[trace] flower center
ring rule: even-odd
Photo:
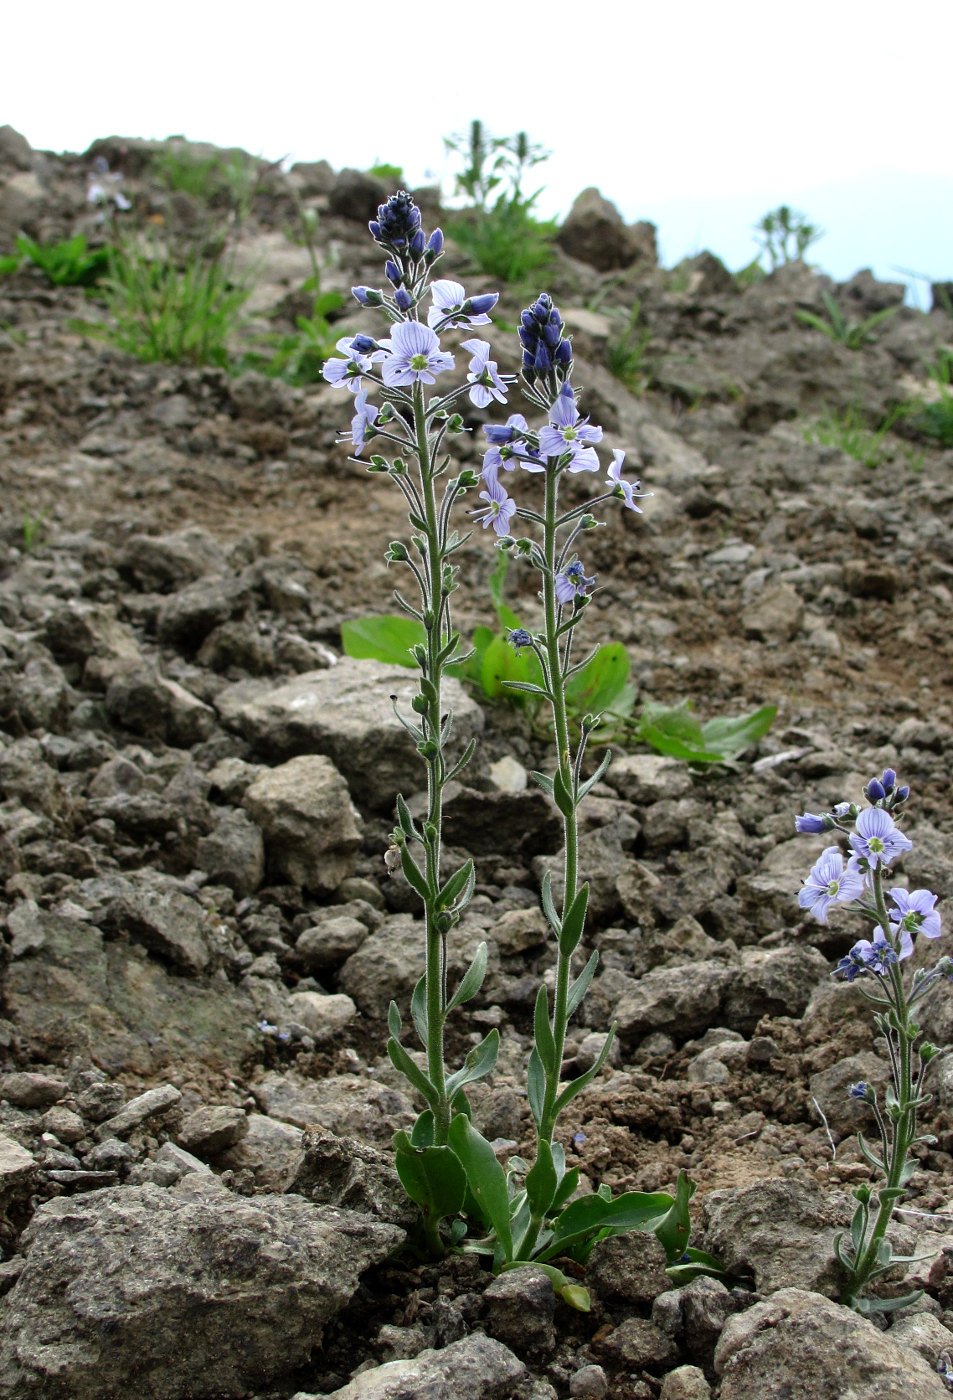
[[[828,884],[827,889],[827,896],[831,898],[835,898],[839,890],[840,881],[836,879],[832,879]]]
[[[871,837],[868,842],[868,847],[871,853],[875,854],[879,854],[883,853],[885,849],[885,845],[882,839],[878,837]]]
[[[577,440],[578,435],[574,427],[566,427],[563,431],[563,437],[566,442],[572,442]]]
[[[412,356],[410,360],[410,367],[413,371],[418,372],[425,370],[428,364],[428,356],[422,353],[417,353]]]

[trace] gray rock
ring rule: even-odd
[[[950,1350],[953,1346],[953,1332],[929,1312],[904,1310],[894,1315],[888,1334],[890,1340],[899,1346],[916,1352],[933,1369],[941,1352]]]
[[[614,757],[604,780],[627,800],[641,806],[648,806],[664,799],[677,799],[691,792],[692,782],[687,765],[675,759],[656,754],[626,754],[620,757]]]
[[[390,1362],[359,1374],[350,1383],[326,1396],[322,1400],[514,1400],[524,1392],[517,1388],[529,1378],[522,1362],[503,1344],[476,1332],[439,1350],[427,1349],[411,1359]],[[300,1392],[293,1400],[319,1400]]]
[[[259,1105],[267,1115],[300,1128],[320,1126],[340,1136],[351,1134],[366,1141],[389,1144],[394,1131],[411,1123],[413,1116],[411,1105],[403,1094],[371,1080],[352,1075],[333,1076],[319,1081],[305,1079],[295,1072],[281,1073],[271,1072],[250,1087]]]
[[[199,839],[195,860],[199,868],[207,873],[213,883],[225,886],[233,891],[238,899],[246,898],[258,888],[264,876],[265,866],[265,848],[261,829],[250,820],[244,810],[225,811],[219,818],[213,832]]]
[[[24,171],[32,169],[33,155],[32,148],[24,136],[9,124],[0,126],[0,164]]]
[[[267,1384],[307,1361],[325,1323],[348,1301],[364,1268],[385,1258],[403,1239],[403,1231],[361,1215],[314,1206],[295,1196],[234,1197],[212,1178],[191,1174],[170,1191],[153,1186],[111,1188],[77,1198],[59,1198],[40,1207],[23,1239],[27,1262],[7,1301],[0,1351],[0,1395],[23,1400],[108,1400],[133,1393],[145,1400],[177,1400],[243,1393]]]
[[[852,1396],[869,1400],[948,1400],[949,1393],[937,1374],[915,1350],[901,1346],[856,1313],[808,1290],[788,1287],[728,1321],[715,1353],[715,1368],[721,1379],[720,1400],[762,1400],[767,1395],[784,1395],[787,1400],[845,1400]]]
[[[569,255],[603,272],[628,267],[637,261],[653,264],[657,261],[654,226],[645,222],[630,228],[625,225],[617,209],[592,186],[578,194],[567,217],[557,233],[557,244]]]
[[[177,1110],[182,1098],[181,1092],[170,1083],[148,1090],[128,1101],[118,1113],[100,1125],[96,1132],[100,1141],[112,1136],[126,1137],[147,1120],[157,1116],[163,1119]]]
[[[363,171],[345,167],[337,175],[328,193],[328,205],[330,212],[346,219],[362,222],[375,218],[378,206],[389,198],[392,192],[384,181]]]
[[[206,576],[181,589],[162,604],[157,617],[157,628],[160,641],[192,649],[197,648],[215,627],[243,614],[252,598],[251,580],[231,575],[226,577]]]
[[[623,1040],[634,1041],[661,1029],[685,1039],[698,1035],[719,1022],[722,1000],[735,978],[735,971],[722,963],[708,960],[682,967],[654,969],[638,980],[634,989],[623,996],[616,1007],[619,1035]]]
[[[678,1358],[678,1349],[669,1335],[650,1320],[639,1317],[630,1317],[623,1320],[599,1345],[599,1353],[605,1355],[618,1366],[640,1370],[645,1369],[655,1372],[672,1365]]]
[[[417,1209],[408,1199],[393,1164],[393,1156],[356,1139],[338,1136],[326,1130],[316,1129],[304,1132],[297,1169],[288,1189],[318,1203],[362,1212],[410,1228],[417,1218]]]
[[[809,946],[776,949],[744,948],[741,954],[741,967],[734,975],[727,989],[723,1004],[723,1019],[725,1026],[749,1035],[763,1016],[783,1016],[800,1017],[817,987],[829,980],[830,965],[819,951]]]
[[[890,1075],[890,1065],[870,1050],[839,1060],[828,1068],[812,1075],[809,1082],[810,1095],[817,1103],[833,1133],[844,1136],[863,1130],[870,1138],[872,1128],[876,1140],[872,1108],[863,1101],[851,1098],[848,1091],[851,1085],[862,1081],[870,1083],[881,1092]]]
[[[36,1165],[33,1155],[6,1134],[0,1133],[0,1211],[7,1215],[12,1213],[18,1215],[28,1202],[36,1183]]]
[[[197,1154],[200,1158],[213,1157],[233,1146],[246,1134],[248,1127],[248,1118],[242,1109],[226,1105],[204,1105],[190,1113],[184,1121],[178,1135],[179,1144],[189,1152]]]
[[[367,1015],[384,1016],[392,998],[402,1006],[408,1004],[411,993],[425,966],[423,923],[406,914],[398,914],[387,919],[378,930],[368,936],[357,951],[344,963],[339,976],[339,986],[352,997],[360,1009]]]
[[[249,738],[261,755],[273,761],[316,752],[327,756],[344,776],[357,804],[378,811],[392,811],[395,793],[416,791],[422,780],[422,767],[412,739],[396,719],[389,696],[395,693],[404,712],[411,713],[411,699],[417,689],[407,670],[383,667],[379,663],[342,658],[333,668],[305,673],[277,687],[261,682],[243,683],[223,689],[214,701],[224,722]],[[445,682],[445,706],[454,713],[454,753],[483,729],[483,713],[457,681]]]
[[[222,1153],[216,1164],[219,1168],[251,1172],[259,1190],[283,1193],[290,1189],[301,1159],[303,1133],[301,1129],[259,1113],[252,1113],[247,1116],[247,1132],[233,1147]]]
[[[211,1168],[204,1162],[173,1142],[167,1140],[159,1149],[153,1160],[156,1166],[169,1172],[173,1179],[168,1184],[174,1184],[188,1174],[197,1174],[203,1176],[212,1176]]]
[[[608,1390],[608,1381],[605,1371],[601,1366],[593,1364],[583,1366],[571,1376],[569,1387],[569,1392],[573,1400],[604,1400]]]
[[[193,976],[202,973],[210,963],[210,951],[205,929],[206,912],[198,902],[175,890],[148,889],[121,896],[109,905],[105,926],[121,933],[134,942],[140,943],[152,953]]]
[[[226,561],[221,547],[209,532],[199,527],[192,526],[180,532],[162,536],[133,535],[120,556],[119,570],[144,592],[159,592],[179,588],[205,574],[223,571]]]
[[[113,1116],[126,1101],[126,1091],[122,1085],[108,1082],[93,1083],[76,1097],[76,1109],[89,1121],[96,1123]]]
[[[44,1108],[57,1103],[66,1096],[69,1090],[68,1084],[58,1077],[38,1072],[14,1072],[0,1076],[0,1096],[19,1108]]]
[[[121,672],[112,679],[106,692],[105,703],[110,717],[125,729],[148,738],[161,739],[175,746],[188,747],[207,738],[215,725],[214,711],[181,685],[146,668]]]
[[[654,1301],[651,1314],[652,1321],[681,1347],[683,1354],[706,1369],[710,1369],[715,1347],[727,1320],[737,1310],[737,1303],[723,1283],[718,1280],[702,1276],[693,1280],[682,1288],[661,1294]]]
[[[703,1371],[698,1366],[686,1365],[671,1371],[663,1378],[658,1400],[710,1400],[711,1390]]]
[[[665,1252],[654,1234],[640,1231],[633,1231],[597,1241],[590,1254],[587,1266],[587,1283],[605,1301],[639,1305],[650,1305],[658,1295],[672,1288],[665,1271],[666,1261]]]
[[[358,1014],[354,1001],[344,993],[328,994],[306,990],[291,993],[288,998],[289,1013],[292,1021],[304,1027],[315,1041],[320,1044],[336,1037]]]
[[[47,656],[37,656],[28,661],[21,675],[14,680],[11,695],[13,710],[26,730],[40,729],[64,732],[68,725],[71,695],[70,689],[59,666]]]
[[[47,1110],[42,1116],[39,1125],[43,1132],[52,1133],[61,1143],[69,1145],[79,1142],[86,1136],[86,1128],[82,1118],[64,1105],[55,1105]]]
[[[544,1271],[530,1264],[525,1267],[506,1271],[490,1283],[483,1293],[486,1329],[491,1336],[515,1349],[518,1354],[548,1352],[555,1346],[554,1316],[555,1312],[555,1296],[552,1282]]]
[[[319,755],[296,757],[277,768],[261,773],[244,793],[243,806],[262,831],[268,861],[272,868],[291,882],[311,890],[331,891],[354,872],[361,841],[360,830],[344,779],[329,759]]]
[[[790,641],[800,629],[804,618],[804,603],[795,589],[788,584],[780,583],[757,594],[742,611],[741,618],[742,626],[747,636],[759,641]]]
[[[832,1245],[834,1234],[849,1227],[851,1213],[849,1199],[843,1194],[828,1196],[813,1182],[799,1179],[758,1181],[742,1189],[710,1192],[704,1203],[706,1249],[719,1256],[730,1273],[753,1276],[757,1291],[767,1293],[783,1288],[804,1288],[834,1296],[843,1282],[842,1271],[834,1256]]]
[[[343,915],[323,920],[320,924],[304,930],[296,941],[295,948],[300,957],[307,972],[320,971],[337,968],[362,946],[368,936],[369,928],[356,918]]]

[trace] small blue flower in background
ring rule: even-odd
[[[926,938],[932,939],[941,936],[941,918],[935,907],[938,896],[926,890],[908,891],[901,887],[895,887],[888,892],[896,908],[889,913],[890,920],[897,926],[901,934],[901,959],[912,954],[914,935],[919,934]]]
[[[885,939],[882,932],[878,928],[873,941],[865,939],[858,940],[847,955],[839,961],[836,972],[844,976],[848,982],[853,982],[858,975],[869,971],[883,977],[889,968],[899,960],[897,952]]]
[[[495,478],[487,481],[487,490],[480,492],[480,498],[489,502],[486,507],[473,513],[476,519],[480,519],[484,529],[491,524],[498,535],[502,537],[509,533],[509,523],[517,508],[516,503]]]
[[[322,370],[322,376],[327,382],[335,385],[342,384],[355,394],[362,389],[362,375],[369,373],[372,362],[383,360],[385,352],[377,347],[375,342],[366,337],[344,337],[336,342],[336,348],[344,358],[331,358],[326,361]],[[373,347],[373,351],[369,356],[356,346],[356,341],[367,342]]]
[[[861,1081],[850,1086],[848,1092],[849,1097],[855,1099],[869,1102],[871,1098],[871,1094],[870,1089],[866,1082]]]
[[[572,1141],[574,1146],[580,1146],[587,1141],[587,1137],[585,1133],[580,1131],[573,1135]]]
[[[399,323],[394,327],[390,338],[380,341],[387,353],[383,360],[381,371],[384,382],[390,387],[412,385],[416,383],[434,384],[436,374],[455,368],[452,354],[441,351],[438,337],[431,328],[414,321]]]
[[[370,432],[380,412],[376,406],[367,404],[366,393],[362,391],[356,394],[354,402],[356,412],[351,422],[351,442],[355,451],[355,455],[359,456],[363,449],[366,437]]]
[[[531,634],[525,629],[521,628],[510,630],[507,640],[511,644],[519,655],[522,649],[531,648],[533,641]]]
[[[506,402],[507,389],[498,372],[497,363],[490,359],[491,347],[488,342],[477,339],[461,342],[461,348],[470,351],[473,357],[469,365],[468,381],[470,382],[469,398],[474,405],[480,408],[486,408],[494,399],[502,404]]]
[[[864,878],[857,872],[845,867],[842,853],[836,845],[825,849],[813,867],[804,886],[797,897],[801,908],[808,908],[819,923],[826,924],[829,907],[834,902],[849,902],[859,897],[864,891]]]
[[[582,562],[576,560],[567,566],[565,570],[555,576],[555,593],[557,600],[560,604],[566,604],[578,597],[588,597],[588,590],[595,582],[595,576],[585,577]]]
[[[593,445],[602,439],[603,433],[601,427],[588,426],[588,418],[581,418],[575,403],[575,397],[570,385],[565,382],[551,410],[549,424],[539,432],[539,443],[541,452],[548,457],[561,458],[569,454],[568,469],[571,473],[583,471],[597,471],[600,466]]]
[[[849,839],[856,856],[867,861],[871,869],[890,863],[904,851],[912,849],[912,842],[896,827],[892,818],[883,808],[871,807],[860,812],[855,823],[857,834],[851,834]]]
[[[630,483],[621,480],[621,470],[625,455],[624,451],[615,448],[613,452],[613,462],[609,468],[607,475],[609,480],[616,487],[615,494],[624,500],[626,507],[638,513],[642,513],[641,508],[635,503],[634,496],[639,490],[640,482]]]

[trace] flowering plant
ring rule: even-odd
[[[861,1312],[892,1311],[918,1299],[919,1292],[891,1299],[861,1297],[866,1286],[899,1264],[914,1262],[913,1258],[894,1256],[885,1235],[892,1213],[917,1165],[910,1153],[915,1144],[936,1141],[930,1136],[917,1134],[917,1111],[931,1101],[922,1089],[929,1065],[948,1052],[920,1039],[921,1032],[912,1012],[944,978],[953,980],[953,961],[944,955],[931,970],[917,969],[905,980],[901,964],[913,954],[917,939],[935,939],[942,933],[936,894],[895,885],[885,892],[884,881],[893,862],[913,845],[897,824],[911,789],[898,783],[895,771],[889,768],[865,786],[866,808],[843,802],[824,814],[804,813],[795,820],[797,832],[816,834],[837,831],[847,833],[851,853],[847,861],[837,844],[824,849],[799,893],[799,904],[824,924],[832,904],[847,903],[873,923],[873,937],[859,939],[839,962],[834,974],[850,983],[860,979],[860,990],[880,1008],[873,1020],[886,1041],[892,1077],[881,1104],[876,1088],[864,1082],[851,1086],[849,1096],[871,1107],[880,1139],[874,1146],[858,1133],[862,1157],[884,1178],[873,1219],[871,1186],[861,1185],[852,1192],[858,1203],[851,1225],[849,1245],[837,1235],[834,1249],[848,1276],[841,1300]]]
[[[547,417],[538,431],[519,413],[484,429],[488,444],[480,476],[467,469],[452,476],[446,443],[465,428],[458,408],[465,396],[478,409],[505,402],[515,379],[500,373],[489,344],[472,331],[488,324],[497,293],[468,296],[459,282],[430,277],[444,247],[440,229],[427,236],[412,198],[401,191],[382,205],[368,227],[385,256],[386,289],[360,286],[352,291],[360,305],[381,310],[394,327],[388,336],[346,336],[323,371],[326,380],[353,393],[354,415],[346,438],[357,460],[374,435],[394,445],[397,456],[370,455],[368,470],[389,475],[404,495],[413,532],[408,543],[392,541],[385,558],[411,573],[420,601],[395,593],[402,608],[422,626],[425,640],[410,647],[420,677],[409,715],[397,712],[427,768],[427,810],[419,822],[399,795],[390,864],[400,869],[425,906],[426,969],[411,998],[411,1018],[425,1053],[425,1068],[403,1047],[401,1013],[392,1001],[388,1017],[390,1059],[427,1104],[411,1130],[395,1134],[396,1167],[409,1196],[419,1205],[426,1244],[438,1256],[450,1245],[489,1255],[496,1270],[531,1261],[544,1265],[565,1300],[587,1307],[587,1295],[547,1261],[569,1253],[581,1263],[597,1237],[634,1228],[654,1229],[672,1261],[704,1272],[715,1263],[697,1251],[686,1251],[691,1183],[682,1177],[675,1196],[629,1192],[613,1201],[607,1190],[578,1196],[578,1168],[567,1169],[565,1151],[554,1135],[559,1115],[599,1072],[611,1050],[611,1030],[596,1063],[568,1084],[560,1080],[567,1026],[595,975],[597,953],[574,975],[573,958],[584,935],[589,890],[578,875],[578,808],[605,770],[609,755],[589,778],[582,777],[586,745],[599,716],[585,714],[574,752],[567,717],[566,686],[583,665],[573,655],[574,635],[595,585],[574,549],[580,535],[598,525],[588,506],[559,511],[559,483],[564,476],[601,470],[595,448],[603,433],[580,414],[571,382],[572,352],[559,312],[545,293],[521,314],[523,395]],[[488,962],[483,943],[454,991],[447,980],[447,940],[474,892],[473,860],[447,874],[440,863],[443,788],[470,761],[472,743],[452,763],[446,750],[453,717],[444,707],[442,683],[448,667],[467,661],[451,622],[451,600],[459,581],[453,556],[464,542],[452,521],[465,492],[478,488],[482,504],[470,513],[502,546],[539,571],[544,619],[541,630],[512,629],[509,643],[536,656],[539,680],[510,683],[550,706],[556,743],[554,772],[533,774],[564,818],[562,888],[544,880],[541,901],[557,945],[553,1003],[543,983],[536,999],[527,1091],[536,1131],[535,1162],[512,1158],[506,1171],[472,1122],[465,1086],[493,1072],[500,1038],[494,1028],[451,1074],[444,1063],[444,1030],[449,1014],[479,993]],[[457,365],[439,337],[454,330],[467,336],[460,345],[469,356],[466,381],[446,390],[431,388]],[[616,496],[637,513],[638,484],[621,479],[622,452],[616,452],[604,489],[590,506]],[[542,478],[542,508],[519,504],[500,478],[517,470]],[[519,540],[510,532],[518,520],[530,528]]]

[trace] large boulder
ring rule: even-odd
[[[346,782],[331,761],[322,755],[299,756],[276,768],[262,772],[248,788],[242,801],[245,810],[261,829],[269,866],[292,883],[310,890],[331,891],[354,872],[361,841],[359,818],[352,807]]]
[[[615,206],[603,197],[594,186],[580,192],[556,237],[559,246],[569,255],[603,272],[624,268],[640,261],[653,266],[657,263],[656,231],[654,225],[643,222],[631,227],[626,225]]]
[[[0,1396],[19,1400],[113,1400],[134,1395],[140,1400],[189,1400],[249,1393],[307,1362],[326,1322],[350,1299],[363,1269],[384,1259],[405,1237],[401,1229],[364,1215],[313,1205],[297,1195],[236,1198],[214,1178],[192,1174],[168,1191],[155,1186],[108,1188],[74,1198],[58,1198],[40,1207],[23,1237],[27,1260],[7,1303],[0,1340]]]

